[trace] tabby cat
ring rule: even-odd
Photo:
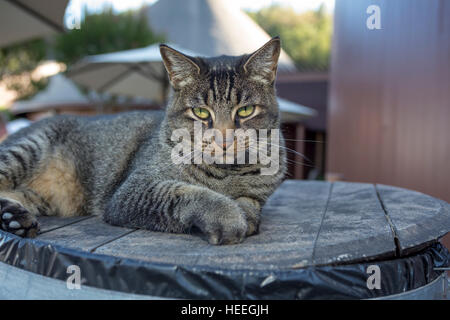
[[[279,170],[273,175],[260,175],[262,164],[174,164],[171,160],[171,151],[176,143],[170,138],[174,129],[185,128],[192,131],[194,121],[201,121],[204,128],[214,128],[222,131],[236,128],[279,129],[279,113],[274,86],[280,49],[280,38],[273,38],[253,54],[240,56],[223,56],[212,58],[189,57],[163,44],[159,48],[174,91],[165,112],[151,111],[92,117],[58,116],[42,120],[8,137],[0,146],[0,225],[3,230],[25,237],[35,237],[39,230],[38,215],[67,217],[92,214],[103,216],[104,221],[113,225],[177,233],[187,232],[195,226],[211,244],[230,244],[242,242],[245,237],[258,232],[261,207],[283,179],[285,171],[285,155],[281,147]]]

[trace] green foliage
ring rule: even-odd
[[[85,7],[84,17],[79,30],[75,29],[56,36],[54,43],[54,53],[57,59],[68,64],[72,63],[87,55],[91,55],[143,47],[156,42],[165,41],[162,37],[155,34],[148,28],[146,18],[137,12],[131,11],[115,14],[110,6],[100,13],[89,13]],[[46,87],[48,79],[33,80],[30,73],[46,58],[49,44],[40,38],[0,49],[0,81],[6,84],[8,89],[16,91],[19,99],[27,99]]]
[[[332,24],[332,19],[331,15],[327,14],[323,5],[316,11],[311,11],[303,13],[297,13],[291,8],[278,5],[274,5],[262,9],[256,12],[248,12],[249,16],[255,20],[270,36],[281,36],[283,48],[294,61],[300,70],[327,70],[329,65],[330,52],[331,48]]]
[[[14,120],[15,117],[14,116],[11,112],[10,110],[5,107],[1,107],[0,105],[0,123],[1,123],[3,119],[4,122],[8,122]]]
[[[0,48],[0,80],[2,80],[4,76],[18,75],[24,72],[29,72],[35,69],[38,63],[44,59],[46,54],[46,46],[44,41],[40,39],[36,39],[4,48]]]
[[[162,42],[164,39],[160,36],[153,33],[149,28],[147,24],[146,18],[143,14],[132,11],[115,14],[111,7],[105,9],[100,13],[89,13],[85,7],[84,14],[84,18],[81,22],[79,29],[74,29],[65,34],[60,35],[56,38],[55,47],[55,52],[57,59],[70,65],[85,56],[118,51],[142,47],[149,45],[156,42]]]
[[[39,92],[45,89],[48,85],[49,79],[44,77],[35,81],[32,77],[22,77],[20,78],[13,78],[7,81],[7,88],[17,92],[18,96],[17,100],[28,100],[30,99]]]
[[[46,86],[46,81],[35,81],[31,79],[30,74],[45,57],[46,55],[46,44],[44,40],[40,39],[34,39],[32,40],[17,44],[4,48],[0,48],[0,81],[6,84],[7,88],[17,92],[19,99],[31,96]],[[22,76],[27,74],[29,76]]]

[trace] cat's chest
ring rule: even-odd
[[[259,198],[260,190],[263,183],[256,178],[252,176],[241,176],[229,175],[224,177],[214,177],[210,176],[202,179],[198,179],[198,177],[192,176],[189,177],[189,182],[195,184],[199,185],[204,186],[212,190],[230,197],[236,199],[240,197],[244,197]]]
[[[252,187],[251,182],[249,178],[244,176],[228,176],[223,179],[218,179],[212,183],[210,183],[209,187],[220,193],[227,195],[233,198],[237,198],[243,196],[248,196],[252,194]]]

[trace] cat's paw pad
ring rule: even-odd
[[[29,212],[18,202],[6,199],[0,199],[0,229],[14,234],[23,237],[28,237],[32,238],[36,236],[39,230],[39,226],[38,222],[34,216]]]

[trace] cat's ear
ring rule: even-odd
[[[160,51],[163,61],[165,67],[168,73],[170,82],[175,89],[180,89],[185,86],[194,81],[196,77],[200,72],[200,68],[192,59],[192,58],[166,45],[162,44],[160,46]]]
[[[275,80],[278,62],[279,57],[281,49],[281,42],[279,37],[274,37],[268,42],[255,52],[248,57],[244,65],[244,71],[249,74],[250,78],[254,80],[263,82],[266,84],[273,84]]]

